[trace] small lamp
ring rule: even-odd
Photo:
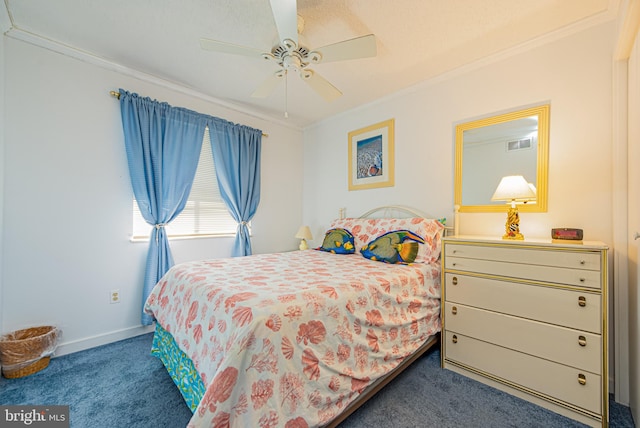
[[[308,246],[306,241],[309,240],[313,239],[309,226],[301,226],[294,237],[301,239],[301,241],[299,247],[300,250],[307,250]]]
[[[519,216],[516,203],[525,203],[536,198],[535,188],[526,181],[524,177],[520,175],[514,176],[506,176],[502,178],[494,194],[491,199],[493,201],[508,201],[510,205],[507,216],[505,228],[506,232],[502,239],[524,240],[524,236],[519,232]]]

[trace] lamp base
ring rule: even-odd
[[[507,220],[505,226],[505,233],[502,238],[506,240],[524,240],[524,236],[520,233],[519,228],[519,214],[514,202],[509,209],[507,215]]]
[[[301,250],[306,250],[308,249],[308,245],[305,239],[302,239],[300,243],[299,248]]]
[[[502,238],[504,240],[524,240],[524,236],[520,233],[513,234],[505,233]]]

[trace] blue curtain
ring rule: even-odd
[[[256,212],[260,198],[260,164],[262,131],[215,118],[208,122],[213,155],[220,192],[232,216],[238,223],[238,227],[233,250],[233,256],[244,256],[252,254],[250,237],[247,225]]]
[[[126,150],[131,181],[135,197],[143,217],[152,227],[146,264],[143,288],[143,305],[154,286],[173,264],[173,260],[164,226],[171,222],[183,209],[187,201],[192,185],[201,151],[202,140],[208,117],[186,109],[175,107],[120,89],[120,103]],[[150,325],[153,321],[153,317],[142,313],[142,325]]]

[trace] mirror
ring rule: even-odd
[[[454,203],[460,207],[458,212],[506,212],[507,206],[504,201],[490,201],[502,177],[510,175],[523,175],[527,181],[536,187],[537,200],[519,205],[518,210],[525,212],[547,212],[548,145],[549,141],[549,116],[550,106],[547,104],[485,118],[457,125],[456,132],[454,194]]]

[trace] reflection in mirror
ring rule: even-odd
[[[535,202],[530,202],[520,207],[521,211],[546,211],[548,133],[549,115],[549,104],[460,124],[456,128],[455,204],[460,206],[460,212],[497,212],[506,210],[504,203],[490,200],[502,177],[512,175],[521,175],[536,188],[537,198]]]
[[[463,159],[467,161],[463,173],[462,199],[465,205],[503,204],[499,201],[491,201],[491,197],[502,177],[513,175],[523,175],[528,183],[536,183],[538,117],[535,115],[524,118],[483,127],[463,131]]]

